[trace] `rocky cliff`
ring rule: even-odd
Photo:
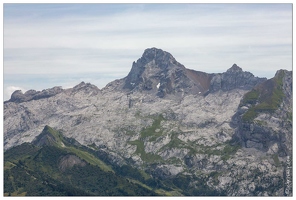
[[[226,91],[231,90],[237,88],[246,90],[250,90],[251,89],[256,85],[266,80],[266,78],[261,78],[255,77],[252,73],[248,72],[244,72],[240,67],[235,64],[225,72],[224,73],[215,75],[211,81],[210,90],[210,91],[214,92],[219,90]]]
[[[292,72],[284,70],[279,70],[273,78],[261,83],[255,87],[249,92],[245,94],[241,102],[236,115],[234,117],[234,123],[238,125],[234,138],[238,139],[244,147],[251,148],[255,148],[262,151],[270,151],[282,157],[287,156],[292,156],[292,113]]]
[[[209,190],[214,194],[235,195],[278,196],[291,195],[290,185],[287,184],[287,169],[292,150],[292,77],[291,72],[279,70],[273,79],[259,78],[249,72],[245,72],[235,64],[224,73],[209,74],[188,69],[181,64],[169,53],[157,48],[146,49],[140,59],[133,63],[130,73],[124,78],[111,82],[101,90],[90,84],[82,83],[70,89],[51,89],[40,92],[31,92],[27,93],[15,92],[10,100],[4,103],[4,150],[26,142],[31,142],[43,129],[47,125],[61,131],[67,137],[75,138],[81,144],[91,146],[106,156],[109,160],[117,165],[132,165],[148,173],[156,179],[179,180],[188,180],[188,189],[194,191]],[[45,91],[55,91],[46,96]],[[205,188],[201,189],[201,183]]]
[[[210,74],[198,71],[188,69],[178,62],[176,60],[171,54],[160,49],[154,48],[150,49],[146,49],[141,58],[132,64],[132,68],[127,77],[109,84],[107,88],[116,83],[116,89],[120,91],[132,92],[137,91],[154,94],[162,98],[168,95],[172,94],[173,98],[182,97],[189,94],[194,95],[205,95],[211,92],[215,92],[220,90],[227,91],[234,89],[238,89],[249,90],[256,85],[267,78],[258,78],[249,72],[245,72],[235,64],[223,74]]]

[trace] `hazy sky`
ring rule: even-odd
[[[92,83],[101,88],[111,81],[126,76],[130,70],[133,62],[140,58],[146,48],[156,47],[171,53],[181,64],[188,68],[211,73],[216,72],[224,72],[235,63],[246,71],[252,72],[255,76],[272,78],[278,69],[292,70],[292,3],[288,4],[4,4],[3,14],[4,36],[4,100],[9,99],[12,92],[16,89],[21,89],[25,91],[31,89],[40,90],[50,88],[55,86],[72,87],[83,81]]]

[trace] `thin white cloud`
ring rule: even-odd
[[[291,13],[285,14],[280,11],[276,12],[263,12],[259,10],[248,13],[239,13],[235,9],[231,13],[219,12],[211,12],[205,15],[191,12],[186,13],[191,10],[186,9],[182,11],[176,12],[174,10],[165,12],[159,10],[135,12],[121,13],[113,15],[85,17],[77,16],[64,17],[56,20],[34,21],[19,21],[15,24],[13,20],[4,21],[5,48],[53,48],[57,47],[76,48],[102,48],[113,49],[115,43],[122,49],[121,42],[127,41],[133,43],[133,38],[139,38],[143,40],[151,38],[155,40],[161,40],[169,37],[181,39],[184,36],[207,38],[211,38],[213,42],[217,41],[217,45],[226,36],[239,40],[237,45],[244,41],[241,37],[251,36],[259,38],[253,42],[266,43],[260,39],[265,39],[271,44],[282,42],[277,39],[283,40],[291,38],[292,31],[291,26],[287,26],[287,18],[291,20]],[[273,38],[279,33],[283,36],[290,36],[290,37]],[[245,10],[241,5],[239,11]]]
[[[292,69],[292,5],[288,4],[193,4],[148,5],[140,4],[118,5],[92,5],[92,8],[85,5],[81,7],[69,4],[54,5],[48,7],[39,5],[38,9],[33,6],[21,7],[14,5],[13,9],[8,6],[4,6],[4,76],[8,74],[62,74],[72,76],[83,73],[99,73],[101,78],[106,74],[120,74],[123,78],[129,71],[133,61],[137,60],[146,48],[157,47],[169,52],[181,63],[192,69],[209,72],[224,72],[235,62],[246,71],[250,71],[256,75],[271,77],[279,68]],[[82,10],[86,7],[90,10]]]

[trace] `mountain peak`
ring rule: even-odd
[[[151,94],[153,93],[160,97],[163,97],[168,94],[173,94],[179,96],[186,94],[198,94],[203,95],[209,92],[214,92],[219,90],[228,91],[236,88],[245,89],[249,89],[258,83],[267,79],[255,77],[252,73],[243,71],[237,64],[233,64],[227,71],[221,74],[209,74],[187,69],[182,64],[178,63],[174,57],[169,53],[160,49],[153,47],[145,50],[141,58],[134,62],[131,70],[128,75],[124,80],[123,86],[119,88],[131,91],[145,91]]]
[[[11,102],[20,103],[29,101],[34,100],[42,99],[44,98],[48,98],[56,95],[62,92],[64,92],[63,91],[62,87],[58,86],[56,86],[54,87],[49,89],[41,90],[43,91],[29,90],[24,93],[20,90],[17,90],[11,94],[11,99],[6,102]]]
[[[256,77],[251,73],[246,71],[243,71],[240,67],[235,64],[233,64],[231,68],[230,68],[225,72],[224,73],[215,75],[211,81],[211,83],[210,90],[214,92],[220,90],[224,91],[228,91],[237,88],[247,90],[249,90],[259,83],[263,82],[263,81],[267,80],[266,78],[262,78]]]
[[[161,49],[154,47],[151,48],[148,48],[144,50],[143,57],[145,54],[156,53],[162,53],[166,52]]]
[[[141,58],[137,60],[138,65],[136,66],[141,67],[142,67],[151,62],[151,61],[154,62],[157,67],[162,68],[166,68],[171,66],[173,64],[180,65],[182,64],[177,63],[176,59],[169,53],[160,49],[153,47],[145,50]]]
[[[177,71],[183,70],[186,68],[182,64],[178,63],[174,57],[169,53],[160,49],[153,47],[154,48],[149,48],[145,50],[141,58],[140,58],[135,62],[133,62],[132,68],[125,80],[124,89],[132,90],[136,88],[140,90],[147,90],[158,89],[157,85],[160,84],[167,79],[169,79],[170,75],[175,73]]]
[[[234,64],[233,63],[232,67],[227,70],[227,72],[243,72],[242,67],[241,69],[238,65]]]
[[[61,134],[57,131],[51,128],[50,126],[46,125],[43,130],[41,134],[36,137],[32,143],[37,146],[63,146],[62,138]]]
[[[153,47],[151,48],[147,48],[146,51],[145,49],[143,54],[142,57],[150,59],[156,59],[160,57],[161,56],[163,56],[165,58],[172,58],[174,59],[172,55],[171,54],[167,52],[162,50],[163,49],[159,49],[157,48]]]

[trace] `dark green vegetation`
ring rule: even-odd
[[[61,133],[48,126],[46,126],[40,135],[31,143],[25,143],[7,150],[4,155],[4,196],[157,196],[184,196],[182,195],[215,196],[226,195],[225,191],[216,191],[210,188],[207,184],[207,180],[211,177],[216,177],[216,174],[210,174],[207,176],[192,176],[180,174],[176,176],[165,178],[161,178],[156,176],[152,177],[153,171],[143,171],[128,165],[119,166],[111,162],[106,153],[98,151],[93,144],[91,148],[79,144],[76,140],[64,137]],[[137,152],[143,158],[147,160],[150,169],[153,169],[156,161],[161,161],[156,155],[145,153],[141,140],[130,142],[137,147]],[[152,126],[143,131],[158,128],[161,118],[155,120]],[[224,151],[230,153],[236,150],[231,147],[225,147]],[[193,181],[197,184],[192,185],[189,183]]]
[[[157,161],[162,160],[162,158],[158,155],[150,153],[146,153],[144,149],[144,142],[139,140],[135,140],[137,141],[133,141],[129,142],[129,144],[136,145],[137,147],[136,151],[135,153],[139,155],[143,161],[144,161],[148,163],[156,162]]]
[[[277,154],[274,154],[272,157],[274,161],[274,162],[277,167],[280,166],[280,162]]]
[[[158,155],[150,153],[146,153],[144,149],[144,144],[143,140],[146,138],[149,138],[149,141],[154,141],[163,134],[162,130],[160,125],[164,118],[162,115],[157,115],[159,116],[151,116],[150,118],[154,119],[152,125],[141,130],[141,136],[140,140],[130,141],[129,144],[138,146],[135,153],[139,155],[144,162],[151,163],[160,161],[163,159]]]
[[[160,125],[162,120],[164,120],[163,116],[162,115],[158,115],[158,116],[152,118],[153,120],[153,122],[151,126],[146,128],[141,131],[141,137],[143,138],[150,137],[149,141],[155,141],[156,139],[157,138],[162,135],[161,125],[160,127]]]
[[[85,146],[79,144],[76,140],[64,137],[61,133],[48,126],[46,126],[40,135],[31,143],[24,143],[6,151],[4,155],[4,195],[7,196],[151,196],[160,195],[164,196],[197,195],[224,195],[210,190],[202,180],[197,188],[188,185],[190,181],[194,177],[180,175],[163,180],[155,177],[153,178],[145,172],[134,168],[128,165],[119,166],[111,163],[105,155]],[[144,152],[142,141],[134,141],[133,144],[137,146],[137,151],[141,156],[149,162],[154,162],[160,159],[153,154],[148,154]],[[158,127],[160,122],[154,122],[152,126],[144,131]]]
[[[144,196],[150,196],[157,195],[153,190],[144,184],[137,183],[133,178],[145,180],[140,172],[130,167],[117,167],[115,173],[110,166],[106,164],[85,147],[76,145],[70,143],[71,139],[65,138],[58,132],[47,126],[46,126],[43,131],[32,144],[26,143],[15,147],[6,151],[4,157],[4,196],[13,196],[125,196],[129,195]]]
[[[163,160],[162,157],[156,154],[150,153],[145,152],[144,141],[147,140],[150,142],[156,141],[160,136],[167,134],[162,129],[161,123],[166,120],[161,113],[160,115],[150,116],[148,118],[153,120],[151,126],[146,127],[141,130],[140,135],[140,139],[133,141],[128,141],[128,144],[135,145],[136,149],[135,154],[139,156],[147,165],[157,164],[164,163],[180,164],[183,162],[179,159],[175,158],[171,158],[168,160]],[[235,154],[240,147],[240,145],[235,145],[227,143],[223,150],[219,150],[213,149],[218,146],[211,147],[202,145],[197,145],[196,142],[189,142],[187,143],[179,139],[178,136],[179,132],[171,132],[170,135],[171,139],[169,143],[163,146],[160,150],[169,149],[179,148],[179,149],[183,148],[189,150],[188,155],[194,155],[200,153],[210,155],[220,155],[223,161],[228,160],[231,156]],[[137,117],[142,117],[138,111]]]
[[[259,112],[269,112],[271,113],[278,109],[281,103],[284,96],[283,89],[283,83],[284,71],[279,71],[274,78],[268,80],[257,86],[249,92],[245,94],[244,98],[242,100],[240,105],[241,107],[249,104],[250,106],[249,110],[242,116],[243,121],[248,122],[252,121],[255,119]]]

